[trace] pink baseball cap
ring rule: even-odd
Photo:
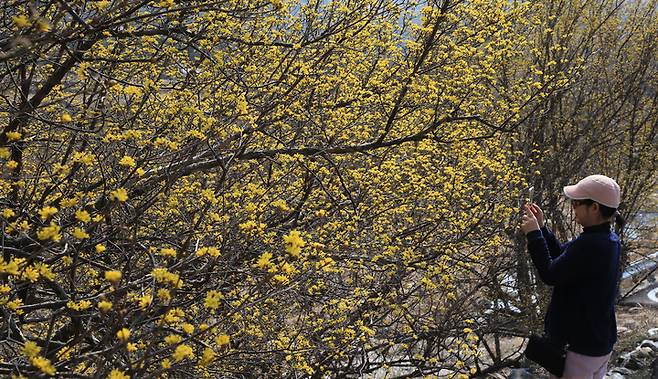
[[[620,203],[620,188],[616,181],[613,179],[603,175],[591,175],[584,178],[574,185],[566,186],[563,189],[566,196],[571,199],[578,200],[590,199],[595,201],[600,204],[617,209]]]

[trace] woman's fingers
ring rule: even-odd
[[[536,204],[534,203],[530,205],[533,212],[535,215],[543,213],[540,207]]]

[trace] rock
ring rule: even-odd
[[[629,332],[630,330],[629,328],[621,326],[619,326],[618,328],[617,326],[617,331],[618,335],[621,335]]]
[[[653,339],[658,339],[658,328],[652,328],[648,330],[648,336]]]
[[[615,373],[624,376],[633,374],[633,370],[623,367],[616,367],[609,371],[609,374]]]
[[[605,379],[624,379],[625,377],[625,376],[617,372],[613,372],[608,374],[605,376]]]
[[[624,367],[629,360],[630,358],[630,354],[628,353],[624,353],[619,356],[616,361],[615,364],[620,367]]]
[[[658,358],[656,358],[653,362],[651,366],[652,366],[652,370],[651,379],[658,379]]]
[[[652,348],[647,346],[647,347],[640,346],[635,349],[631,354],[639,358],[644,359],[648,359],[652,358],[653,354],[653,350]]]
[[[625,363],[624,367],[625,367],[632,370],[639,370],[649,365],[649,361],[646,356],[642,356],[639,354],[631,354],[629,358]]]
[[[652,349],[653,353],[658,353],[658,342],[650,340],[645,340],[641,343],[640,347],[644,347],[643,348],[647,347],[651,349]]]
[[[519,369],[515,369],[511,370],[510,374],[507,379],[531,379],[536,378],[533,371],[531,369],[525,368],[521,368]]]

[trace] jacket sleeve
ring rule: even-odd
[[[549,251],[551,258],[556,258],[564,251],[565,245],[561,244],[557,239],[552,231],[545,226],[541,228],[541,233],[545,240]]]
[[[533,263],[537,269],[541,280],[548,285],[554,286],[572,283],[582,277],[587,259],[585,252],[582,248],[582,243],[577,239],[570,243],[563,253],[552,259],[549,249],[548,244],[541,231],[537,230],[527,234],[528,244],[528,250],[531,256]]]

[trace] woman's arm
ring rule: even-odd
[[[564,251],[566,244],[560,243],[552,231],[545,226],[543,226],[540,230],[546,242],[551,258],[557,258]]]
[[[587,251],[583,250],[582,245],[578,239],[569,244],[567,248],[560,254],[556,257],[552,257],[547,240],[543,237],[543,232],[538,229],[527,234],[528,244],[528,250],[531,256],[533,263],[537,269],[541,280],[547,284],[552,286],[570,283],[583,276],[584,273],[588,271],[587,260]]]

